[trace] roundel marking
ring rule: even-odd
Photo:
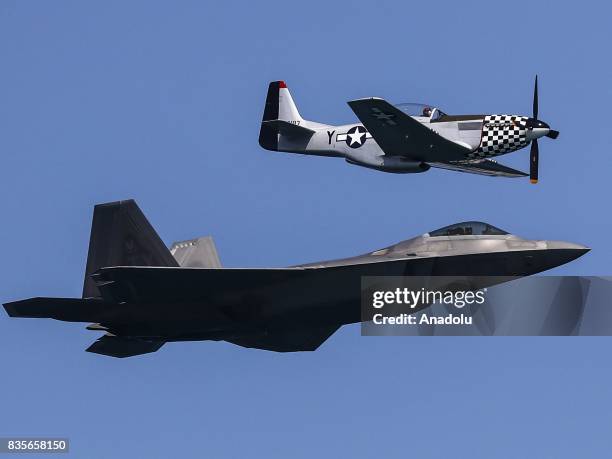
[[[364,144],[366,140],[366,129],[362,126],[354,126],[347,132],[346,137],[346,142],[349,147],[354,148],[358,148]]]

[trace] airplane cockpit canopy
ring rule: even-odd
[[[444,227],[428,233],[430,237],[449,236],[480,235],[507,235],[509,233],[484,222],[471,221],[467,222],[459,223]]]
[[[394,106],[410,116],[414,116],[430,118],[431,120],[435,120],[442,117],[446,115],[446,114],[436,107],[432,105],[417,103],[401,103]]]

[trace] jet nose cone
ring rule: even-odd
[[[561,241],[547,241],[547,253],[551,262],[556,266],[562,265],[578,258],[590,251],[590,248],[579,244]]]
[[[557,249],[576,250],[580,250],[584,251],[584,253],[588,252],[591,248],[578,244],[569,242],[561,241],[546,241],[547,247],[549,249]]]

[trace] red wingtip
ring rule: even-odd
[[[285,82],[283,81],[279,81],[279,88],[287,88],[287,86]]]

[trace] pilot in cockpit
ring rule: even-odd
[[[427,106],[423,108],[423,112],[422,112],[424,117],[430,117],[432,113],[432,109],[429,107]]]

